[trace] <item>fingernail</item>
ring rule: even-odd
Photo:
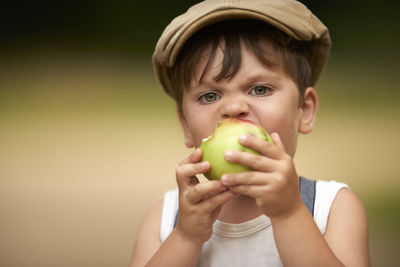
[[[227,150],[225,153],[225,158],[228,159],[232,159],[233,155],[233,152],[231,150]]]
[[[221,179],[221,183],[225,185],[229,184],[228,183],[228,179],[227,175],[222,175]]]
[[[245,142],[247,139],[247,135],[245,134],[243,134],[239,136],[239,140],[243,142]]]
[[[203,169],[207,168],[209,165],[210,164],[206,161],[202,162],[201,161],[200,167]]]

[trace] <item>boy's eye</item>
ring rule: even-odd
[[[206,93],[201,96],[200,95],[199,101],[204,104],[211,103],[219,99],[220,98],[217,94],[212,92],[207,92],[209,93]]]
[[[250,92],[250,94],[258,96],[262,96],[266,95],[270,93],[271,89],[265,86],[257,86],[253,88],[252,88]]]

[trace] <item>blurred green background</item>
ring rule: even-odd
[[[128,266],[137,229],[147,208],[167,190],[175,187],[174,168],[191,151],[185,148],[173,101],[164,95],[152,72],[151,55],[157,39],[170,20],[196,2],[182,1],[148,1],[141,3],[130,1],[30,1],[3,3],[0,13],[1,31],[0,58],[0,266],[86,266]],[[371,259],[374,266],[400,266],[400,230],[398,225],[400,210],[400,173],[398,153],[400,147],[399,98],[400,22],[398,18],[399,5],[397,1],[330,1],[304,1],[329,28],[334,44],[330,61],[317,87],[322,105],[314,132],[300,138],[296,161],[299,174],[318,179],[333,179],[348,183],[364,202],[369,218]]]

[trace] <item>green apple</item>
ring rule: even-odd
[[[204,175],[211,180],[219,180],[223,174],[250,171],[250,168],[239,164],[228,162],[224,156],[225,151],[229,150],[244,151],[255,154],[260,154],[254,150],[244,146],[239,143],[239,136],[243,134],[250,134],[272,143],[272,140],[268,133],[260,126],[250,121],[231,118],[220,121],[214,132],[210,137],[203,139],[200,147],[202,151],[202,161],[208,161],[211,166],[210,170]]]

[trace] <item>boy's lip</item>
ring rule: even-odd
[[[248,123],[253,125],[260,126],[259,124],[254,121],[246,119],[231,117],[233,118],[226,118],[221,120],[217,122],[214,128],[212,133],[209,135],[211,136],[213,132],[214,132],[220,123],[225,120],[230,120],[228,119],[235,121],[235,120],[241,122]]]
[[[245,122],[255,124],[257,125],[258,124],[253,121],[245,119],[238,118],[234,118],[234,119]]]
[[[254,121],[246,119],[238,118],[234,118],[234,117],[232,118],[226,118],[229,119],[239,121],[252,124],[255,125],[260,125]],[[221,119],[220,123],[222,121]]]

